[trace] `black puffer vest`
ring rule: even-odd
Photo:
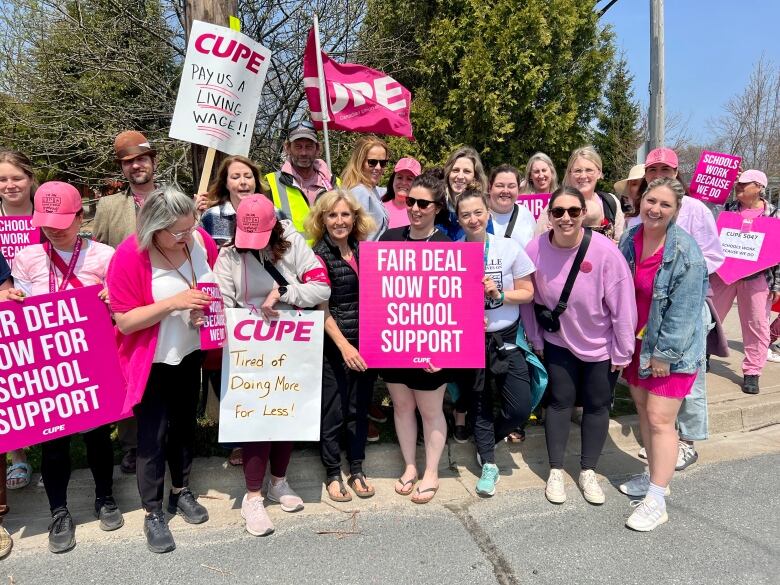
[[[314,253],[322,258],[326,266],[331,286],[331,293],[329,301],[329,310],[344,337],[354,346],[358,348],[359,290],[358,276],[350,265],[343,259],[337,246],[333,244],[327,232],[313,248]],[[358,249],[357,242],[350,238],[349,244],[353,251],[355,261],[358,262]],[[326,335],[326,340],[330,339]]]

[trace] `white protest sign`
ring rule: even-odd
[[[765,234],[758,232],[743,232],[738,229],[723,229],[720,234],[720,240],[722,249],[726,257],[734,258],[751,261],[757,261],[759,257]]]
[[[277,320],[265,321],[257,314],[245,309],[226,309],[227,339],[223,354],[219,433],[219,442],[284,441],[318,441],[320,436],[321,396],[324,324],[323,312],[314,310],[282,310]]]
[[[233,155],[248,155],[262,89],[271,58],[271,51],[247,36],[231,29],[200,21],[194,21],[192,27],[169,136],[178,139],[212,148]]]

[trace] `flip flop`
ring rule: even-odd
[[[28,462],[19,462],[8,467],[6,478],[6,483],[7,489],[20,489],[25,487],[30,484],[32,473],[32,469]]]
[[[326,491],[330,499],[335,502],[348,502],[352,500],[352,497],[345,487],[341,477],[339,476],[333,476],[327,478],[325,483],[326,487]],[[339,495],[335,497],[328,488],[333,482],[338,482],[339,486]]]
[[[414,486],[418,479],[419,478],[415,477],[409,480],[405,481],[400,477],[399,477],[395,486],[394,485],[394,489],[396,493],[402,496],[408,496],[413,492]],[[399,490],[397,486],[400,484],[402,488]],[[406,488],[407,484],[409,486],[407,490]]]
[[[433,487],[422,490],[418,487],[414,490],[415,492],[410,499],[413,503],[420,504],[426,504],[430,502],[434,497],[439,488],[438,487]],[[421,496],[424,494],[429,494],[428,496],[418,497],[416,496]]]
[[[369,498],[376,494],[374,487],[367,484],[365,475],[361,472],[351,475],[346,482],[359,498]],[[356,489],[355,484],[359,482],[361,490]]]

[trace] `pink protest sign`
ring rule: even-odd
[[[543,211],[546,209],[550,199],[551,193],[538,193],[536,194],[522,194],[517,197],[517,202],[527,207],[533,215],[535,220],[538,220]]]
[[[22,302],[8,301],[0,303],[0,453],[97,427],[121,419],[125,384],[120,369],[114,332],[108,308],[97,296],[102,286],[97,285],[55,293],[30,297]]]
[[[730,284],[738,280],[769,268],[780,262],[780,219],[767,217],[760,217],[750,220],[745,219],[737,212],[723,212],[718,215],[717,224],[722,249],[726,257],[724,262],[716,272],[726,284]]]
[[[708,203],[717,204],[722,204],[726,201],[737,178],[741,161],[741,157],[726,154],[707,151],[703,151],[692,177],[690,188],[691,196]]]
[[[484,368],[484,325],[483,246],[475,243],[425,242],[360,242],[360,352],[370,368],[424,368],[431,364],[441,368]]]
[[[201,350],[205,350],[218,349],[224,346],[226,338],[226,332],[224,306],[221,292],[217,284],[213,283],[198,283],[197,288],[212,297],[212,302],[204,310],[204,318],[205,322],[200,329],[200,336]]]
[[[7,216],[5,217],[0,217],[0,251],[9,264],[12,264],[13,259],[19,250],[32,244],[36,244],[40,242],[40,230],[32,226],[31,221],[31,217],[17,216]]]

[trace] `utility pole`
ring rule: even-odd
[[[189,43],[189,33],[194,20],[213,23],[222,26],[228,26],[230,15],[237,16],[237,0],[184,0],[185,28],[186,36]],[[207,148],[201,145],[191,144],[191,160],[194,190],[198,186],[202,172]],[[217,151],[214,162],[215,170],[226,155]],[[256,189],[260,188],[259,184]]]
[[[665,112],[664,57],[664,0],[650,0],[650,60],[651,64],[650,83],[649,132],[649,150],[664,146]]]

